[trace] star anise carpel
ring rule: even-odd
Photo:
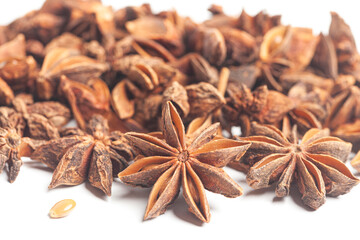
[[[359,183],[359,179],[353,176],[349,169],[343,163],[347,158],[351,150],[351,144],[343,141],[338,138],[329,136],[329,129],[311,129],[305,133],[299,144],[296,128],[293,129],[292,139],[287,139],[283,133],[275,127],[270,125],[263,125],[253,122],[251,130],[252,136],[240,139],[253,143],[240,161],[245,165],[251,166],[247,174],[247,181],[250,186],[256,189],[266,188],[273,184],[277,184],[275,192],[278,197],[283,197],[289,194],[290,186],[296,182],[298,189],[302,195],[302,199],[305,205],[313,209],[319,208],[325,201],[325,195],[331,196],[335,197],[349,192],[351,188]]]
[[[205,189],[229,197],[236,197],[242,195],[242,188],[230,178],[221,168],[225,166],[229,161],[235,161],[239,159],[250,145],[247,141],[238,141],[227,139],[215,139],[219,125],[218,123],[213,124],[204,130],[189,138],[185,131],[182,121],[174,106],[171,102],[167,102],[163,108],[162,119],[162,132],[163,140],[151,135],[132,132],[126,133],[125,136],[136,150],[145,157],[138,159],[132,164],[118,175],[121,181],[132,186],[152,187],[147,207],[145,213],[144,219],[149,219],[154,218],[165,212],[167,207],[175,200],[178,195],[181,187],[185,199],[191,212],[203,222],[209,222],[210,218],[209,206],[205,194]]]

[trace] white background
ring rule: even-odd
[[[202,224],[187,210],[187,206],[181,195],[165,214],[153,220],[143,222],[142,219],[150,189],[132,188],[115,181],[112,190],[112,197],[107,197],[86,183],[73,187],[61,187],[51,190],[46,189],[51,180],[52,172],[41,164],[24,158],[24,164],[16,181],[10,185],[5,171],[0,176],[0,239],[22,239],[26,238],[43,239],[141,239],[177,239],[212,238],[223,239],[227,238],[238,239],[337,239],[359,239],[358,222],[360,211],[360,186],[355,187],[349,194],[334,198],[328,198],[325,204],[316,211],[310,211],[304,207],[297,192],[293,190],[291,195],[283,199],[275,198],[274,189],[262,190],[253,190],[246,185],[244,174],[228,168],[224,169],[244,188],[244,195],[235,199],[228,199],[222,196],[207,192],[212,215],[210,224]],[[330,11],[337,11],[350,26],[359,46],[360,34],[360,19],[359,8],[353,5],[358,1],[264,1],[150,1],[154,12],[174,8],[183,16],[189,16],[199,22],[211,16],[206,10],[212,2],[223,5],[225,12],[237,16],[243,8],[252,15],[261,10],[266,10],[271,14],[282,14],[282,23],[295,26],[310,27],[317,33],[322,32],[327,33],[330,22]],[[16,0],[8,1],[0,0],[0,24],[5,24],[31,10],[39,8],[42,4],[41,0],[24,1]],[[47,216],[49,210],[57,201],[72,197],[77,203],[76,209],[67,217],[62,219],[51,219]],[[129,5],[139,5],[145,1],[117,1],[103,0],[104,4],[111,5],[116,9]],[[347,165],[355,172],[348,162]]]

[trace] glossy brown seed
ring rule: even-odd
[[[66,216],[70,214],[71,211],[75,208],[76,204],[76,203],[74,200],[70,199],[65,199],[58,202],[50,209],[49,214],[50,218],[61,218]]]

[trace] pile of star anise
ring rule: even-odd
[[[209,9],[213,16],[202,23],[196,23],[189,18],[179,16],[175,10],[153,13],[149,4],[115,10],[96,0],[47,0],[42,7],[0,28],[0,171],[7,165],[11,183],[15,180],[22,164],[21,157],[27,157],[45,164],[54,171],[49,189],[62,185],[77,185],[86,181],[110,196],[113,180],[118,177],[121,182],[134,186],[152,187],[144,219],[153,218],[163,213],[181,191],[192,213],[202,221],[209,222],[210,214],[205,189],[229,197],[236,197],[242,195],[242,188],[221,169],[228,166],[246,173],[247,183],[255,189],[276,185],[276,197],[285,197],[290,191],[299,191],[306,206],[317,210],[325,201],[325,196],[337,196],[346,193],[359,182],[345,164],[350,153],[360,150],[360,59],[350,27],[335,13],[331,13],[332,19],[328,34],[314,34],[311,29],[281,25],[281,16],[270,16],[263,12],[251,17],[244,11],[236,17],[226,15],[220,6],[213,5]],[[354,167],[360,169],[360,153],[351,161]],[[67,123],[74,118],[78,127],[67,127]],[[234,136],[234,127],[241,127],[241,136]]]

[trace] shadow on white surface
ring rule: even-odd
[[[169,208],[167,212],[169,212],[170,209],[176,217],[192,225],[201,227],[202,225],[203,227],[204,223],[195,217],[195,215],[188,211],[188,207],[189,208],[185,200],[182,195],[182,193],[180,193],[178,197],[175,201]]]
[[[93,186],[87,181],[84,183],[82,184],[85,184],[85,188],[90,192],[92,193],[92,195],[104,201],[108,201],[108,199],[109,197],[103,192],[99,189],[94,187],[95,186]]]
[[[23,164],[29,166],[31,168],[39,170],[48,172],[52,174],[53,172],[54,171],[40,162],[30,160],[28,161],[23,161]]]

